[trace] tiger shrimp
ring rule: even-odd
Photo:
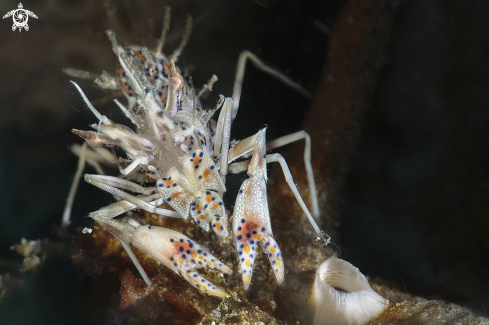
[[[190,36],[191,22],[189,18],[182,42],[172,55],[166,56],[161,52],[168,26],[166,22],[156,51],[152,52],[145,47],[138,49],[120,47],[113,31],[106,31],[118,60],[117,77],[104,73],[95,81],[100,87],[121,90],[127,104],[114,101],[134,126],[135,130],[112,121],[98,112],[76,83],[71,81],[99,122],[91,125],[93,131],[72,130],[87,142],[78,152],[81,162],[78,171],[79,176],[85,160],[96,167],[98,161],[111,160],[116,163],[122,175],[133,180],[97,174],[85,174],[84,179],[121,200],[88,215],[118,238],[121,244],[125,248],[147,285],[151,287],[151,281],[131,251],[130,244],[154,257],[175,272],[180,274],[196,288],[209,294],[224,297],[226,293],[207,281],[193,269],[204,267],[223,273],[232,273],[229,268],[192,240],[172,230],[144,225],[135,226],[113,219],[127,211],[138,209],[168,217],[191,219],[206,232],[212,231],[218,236],[229,237],[228,220],[222,197],[226,191],[226,174],[247,171],[249,178],[244,181],[237,195],[232,222],[232,230],[245,290],[249,289],[259,241],[270,261],[278,283],[282,283],[284,279],[283,257],[278,244],[273,237],[266,192],[267,163],[279,162],[289,186],[302,209],[320,239],[327,245],[331,239],[316,224],[319,212],[310,157],[310,136],[303,130],[266,143],[266,127],[234,145],[230,142],[231,126],[238,110],[245,65],[248,59],[261,69],[268,72],[272,70],[250,52],[243,52],[239,59],[232,99],[222,96],[214,109],[204,110],[199,97],[218,80],[214,75],[198,94],[192,83],[185,80],[175,62]],[[306,142],[304,159],[311,196],[312,215],[300,196],[284,158],[279,154],[266,154],[267,151],[302,139]],[[102,148],[121,148],[128,158],[112,159],[110,152]],[[273,69],[274,76],[298,90],[303,88]],[[137,181],[142,174],[153,181],[154,186],[141,186]],[[65,210],[64,225],[69,224],[69,210]],[[217,122],[211,119],[219,108],[220,112]],[[158,207],[166,202],[173,210]],[[169,19],[169,9],[164,21]],[[73,69],[69,74],[76,75]]]

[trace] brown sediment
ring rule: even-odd
[[[389,300],[389,307],[382,313],[368,323],[370,325],[392,324],[397,325],[412,324],[416,325],[427,324],[489,324],[489,319],[483,317],[475,314],[469,309],[458,305],[441,300],[435,299],[426,299],[403,292],[396,289],[391,285],[379,279],[370,279],[370,283],[373,289],[385,298]]]

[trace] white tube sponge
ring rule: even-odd
[[[374,291],[370,286],[366,278],[358,269],[348,262],[335,257],[331,257],[320,265],[316,273],[315,287],[313,293],[313,299],[315,306],[315,310],[314,325],[327,325],[342,324],[357,325],[366,323],[387,308],[389,302]]]

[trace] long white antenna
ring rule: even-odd
[[[161,56],[162,52],[162,48],[163,48],[167,33],[170,28],[170,10],[171,10],[169,6],[165,6],[165,12],[162,31],[156,50],[156,57],[158,58]]]
[[[82,90],[79,86],[78,84],[71,80],[69,81],[76,87],[86,104],[95,116],[99,119],[100,123],[104,124],[110,120],[104,115],[101,115],[90,102],[83,91]]]

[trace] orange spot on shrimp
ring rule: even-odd
[[[243,250],[247,255],[249,253],[251,249],[249,244],[245,244]]]
[[[161,89],[161,94],[160,98],[163,104],[166,104],[167,100],[167,92],[168,86],[166,86]]]
[[[175,181],[169,180],[167,180],[163,182],[165,186],[173,186],[174,182]]]
[[[124,71],[122,67],[122,66],[119,65],[118,74],[119,72],[120,77],[123,77]]]
[[[210,169],[206,169],[208,170],[205,170],[202,176],[205,181],[209,176],[211,172]]]
[[[132,91],[128,89],[128,88],[125,83],[126,82],[122,82],[120,83],[122,88],[122,89],[125,94],[130,95],[128,94],[132,93]]]
[[[194,167],[200,164],[201,160],[201,158],[199,157],[195,157],[192,164]]]
[[[250,260],[246,260],[245,264],[248,268],[251,264],[251,261]]]
[[[133,54],[141,61],[144,61],[145,60],[143,55],[138,52],[134,50],[132,50]]]
[[[246,234],[250,233],[254,230],[260,229],[261,228],[261,224],[251,221],[246,221],[245,223],[240,225],[241,230],[238,230],[237,233],[242,235],[243,237],[247,235]]]
[[[169,66],[167,62],[164,62],[163,65],[163,71],[162,71],[164,76],[167,77],[168,77],[169,71]]]
[[[178,192],[176,193],[174,193],[171,197],[173,200],[178,199],[182,196],[182,193]]]
[[[245,192],[246,197],[247,196],[251,196],[252,194],[252,187],[250,186],[249,185]]]
[[[219,206],[218,202],[214,202],[212,207],[214,208],[212,209],[217,209]]]
[[[205,198],[207,203],[210,203],[212,200],[212,194],[207,194]]]
[[[275,253],[276,251],[277,250],[273,247],[271,247],[270,250],[271,253]]]

